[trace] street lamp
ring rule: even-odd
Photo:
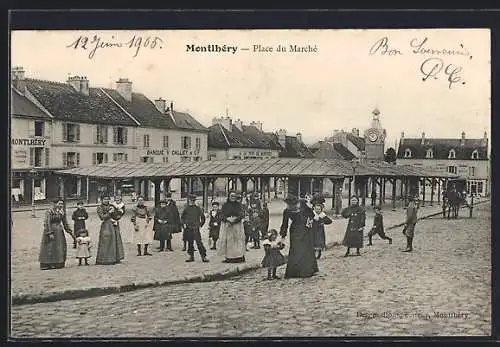
[[[356,184],[356,169],[359,163],[359,159],[355,157],[351,160],[351,164],[353,171],[353,179],[354,191],[354,195],[357,195]]]
[[[36,217],[35,206],[35,179],[36,173],[37,173],[35,169],[31,169],[30,171],[31,177],[31,193],[32,207],[32,211],[31,215],[33,219],[34,218]]]

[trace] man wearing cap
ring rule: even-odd
[[[194,242],[196,242],[197,246],[199,252],[203,262],[208,262],[208,259],[206,257],[206,250],[203,244],[201,236],[200,229],[205,223],[205,216],[201,208],[195,204],[196,199],[196,195],[189,195],[188,199],[188,203],[185,208],[182,214],[181,218],[181,222],[185,231],[188,245],[188,249],[189,259],[186,260],[186,262],[194,262]]]
[[[217,241],[219,238],[220,230],[223,218],[222,215],[221,211],[219,209],[219,204],[217,201],[213,201],[212,204],[212,210],[210,211],[209,226],[209,240],[212,240],[212,245],[211,250],[217,250],[216,245]]]
[[[155,232],[154,237],[155,240],[160,241],[160,246],[158,249],[160,252],[165,250],[165,242],[166,244],[166,250],[173,251],[171,242],[173,233],[177,233],[181,231],[181,225],[180,216],[176,204],[171,198],[171,193],[166,193],[166,199],[160,200],[160,206],[154,210],[154,224],[153,228]]]
[[[359,199],[354,195],[351,199],[351,206],[348,207],[342,210],[341,214],[343,218],[347,218],[349,219],[348,223],[342,244],[347,247],[344,257],[348,257],[350,252],[351,247],[357,249],[356,256],[360,256],[360,250],[363,246],[363,233],[365,225],[366,219],[366,214],[365,209],[361,206],[359,206]]]
[[[417,208],[415,204],[414,198],[410,196],[409,199],[409,204],[406,211],[406,220],[403,232],[407,239],[407,244],[406,249],[402,252],[412,252],[412,243],[414,235],[415,226],[418,220],[417,213]]]

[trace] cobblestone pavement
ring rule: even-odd
[[[266,281],[264,269],[225,281],[185,284],[136,291],[93,298],[17,306],[12,306],[12,337],[208,337],[311,336],[480,335],[489,335],[491,314],[490,203],[477,206],[476,217],[471,219],[445,220],[438,217],[420,221],[417,225],[413,253],[400,252],[405,242],[399,228],[387,233],[394,238],[393,246],[375,238],[373,247],[364,247],[361,257],[342,258],[344,247],[333,248],[319,263],[320,273],[312,278]],[[277,274],[283,275],[284,267]]]
[[[71,239],[67,236],[68,244],[68,258],[64,269],[45,271],[39,269],[38,258],[42,218],[32,219],[29,215],[15,214],[14,228],[12,241],[13,247],[11,254],[11,280],[12,296],[17,297],[49,295],[66,291],[116,287],[133,284],[176,282],[195,277],[245,269],[259,264],[263,255],[263,250],[250,250],[247,254],[247,264],[223,264],[221,258],[217,256],[215,251],[209,250],[208,255],[211,263],[201,263],[198,254],[196,263],[185,263],[186,255],[180,251],[182,247],[181,233],[174,235],[173,244],[174,252],[153,253],[153,257],[136,257],[136,246],[131,243],[133,229],[129,213],[123,218],[121,224],[122,236],[125,242],[125,259],[121,264],[113,266],[94,266],[95,258],[91,258],[91,266],[78,267]],[[333,224],[326,227],[327,243],[340,242],[343,236],[346,225],[346,219],[335,219]],[[90,232],[90,236],[94,243],[93,255],[97,247],[99,223],[94,209],[89,209],[90,216],[87,226]],[[386,227],[404,221],[404,210],[394,212],[389,209],[384,211]],[[281,216],[273,213],[270,224],[270,228],[279,228],[281,221]],[[425,207],[420,210],[420,215],[427,215],[440,210],[438,206]],[[373,224],[373,212],[369,211],[367,215],[367,229]],[[206,227],[202,230],[203,241],[208,247],[208,231]],[[283,203],[279,204],[275,202],[271,208],[277,212],[284,207]],[[153,250],[159,244],[155,242]],[[460,212],[465,216],[465,211]]]

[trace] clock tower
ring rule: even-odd
[[[373,116],[371,124],[371,127],[364,132],[365,144],[365,151],[367,160],[384,160],[385,146],[386,130],[382,128],[379,118],[380,112],[376,107],[372,114]]]

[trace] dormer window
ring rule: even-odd
[[[474,159],[479,159],[479,155],[478,150],[474,150],[472,153],[472,154],[471,158]]]
[[[428,149],[426,152],[426,158],[431,159],[433,159],[433,151],[432,149]]]
[[[449,152],[448,160],[449,159],[454,159],[456,158],[456,154],[454,149],[451,149]]]
[[[411,156],[412,154],[410,149],[408,147],[405,151],[404,156],[404,158],[411,158]]]

